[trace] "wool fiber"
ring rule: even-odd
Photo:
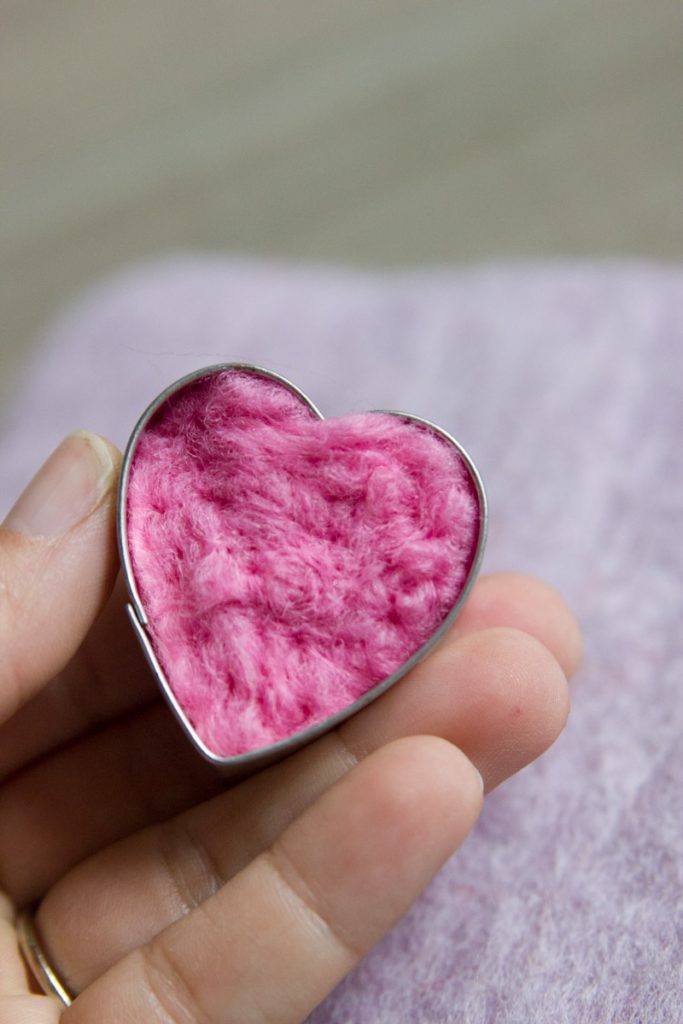
[[[389,413],[360,413],[320,420],[292,390],[268,377],[234,369],[208,374],[171,395],[147,424],[134,452],[128,484],[127,521],[131,561],[155,650],[170,685],[198,735],[214,753],[228,757],[266,746],[330,717],[399,669],[430,637],[450,612],[466,581],[479,534],[479,502],[468,471],[456,448],[429,428]]]

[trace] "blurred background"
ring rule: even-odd
[[[86,285],[129,262],[171,250],[205,249],[283,259],[388,266],[574,257],[678,259],[683,238],[683,6],[680,0],[454,0],[315,3],[298,0],[187,3],[180,0],[0,0],[0,305],[2,315],[0,400],[11,388],[14,371],[43,324]]]

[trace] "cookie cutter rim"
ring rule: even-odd
[[[428,419],[398,410],[372,409],[370,413],[388,414],[417,424],[439,435],[454,447],[466,468],[477,496],[479,509],[479,534],[465,582],[449,612],[425,642],[389,676],[380,681],[350,704],[324,719],[269,745],[235,755],[220,755],[211,750],[198,735],[175,695],[154,650],[147,628],[149,624],[136,583],[128,543],[126,498],[132,460],[140,437],[152,417],[171,396],[188,386],[216,373],[235,371],[249,373],[270,379],[287,388],[307,406],[314,416],[321,420],[326,418],[303,391],[283,375],[255,364],[232,362],[209,365],[185,375],[166,387],[146,408],[133,428],[124,451],[117,497],[117,539],[121,564],[130,600],[126,609],[134,631],[164,696],[186,735],[202,757],[226,776],[242,777],[278,761],[332,730],[374,701],[406,674],[436,646],[460,611],[472,588],[482,562],[488,531],[488,502],[482,479],[470,455],[452,435]]]

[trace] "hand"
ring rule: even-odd
[[[126,619],[115,544],[115,490],[121,454],[106,440],[79,431],[60,445],[11,511],[0,534],[0,887],[0,1024],[155,1024],[300,1022],[398,918],[469,833],[482,806],[479,769],[488,791],[542,753],[562,730],[568,711],[567,679],[580,659],[580,637],[574,620],[556,593],[540,581],[511,573],[480,578],[455,623],[436,648],[380,699],[308,748],[232,787],[194,752],[159,694]],[[15,910],[35,902],[37,930],[49,961],[77,998],[66,1011],[55,998],[37,995],[16,947]]]

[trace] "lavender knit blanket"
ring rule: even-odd
[[[573,685],[573,711],[563,736],[540,760],[490,794],[476,829],[397,927],[310,1017],[316,1024],[678,1024],[683,1014],[683,269],[653,264],[559,264],[374,274],[180,255],[130,270],[91,292],[53,325],[32,357],[3,420],[0,501],[5,507],[61,435],[82,424],[123,444],[142,409],[163,387],[190,370],[219,361],[248,361],[289,376],[328,415],[373,408],[403,409],[440,423],[470,450],[487,485],[492,516],[485,569],[515,568],[544,575],[564,593],[582,622],[586,638],[585,666]]]

